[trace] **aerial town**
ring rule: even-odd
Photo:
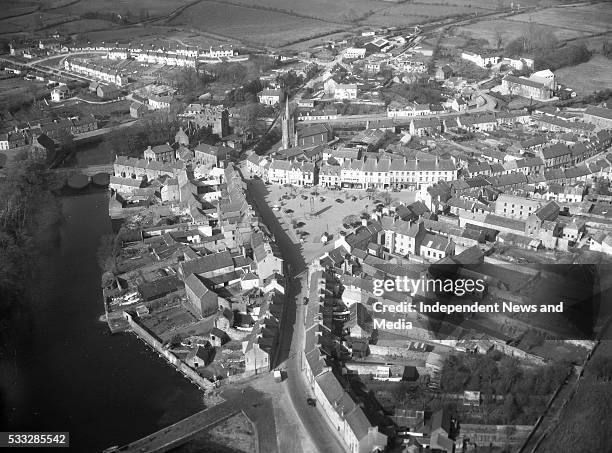
[[[162,33],[145,37],[94,40],[45,25],[45,36],[12,36],[0,58],[0,82],[7,82],[0,122],[0,175],[34,160],[60,180],[55,191],[69,197],[97,191],[105,195],[104,209],[115,229],[102,243],[98,310],[111,333],[140,338],[165,366],[174,368],[201,392],[206,409],[146,436],[108,441],[105,452],[182,451],[197,436],[243,423],[227,451],[320,452],[606,452],[604,415],[580,415],[591,388],[612,382],[612,354],[605,338],[610,313],[604,310],[612,253],[612,82],[587,90],[569,73],[594,58],[611,61],[606,41],[603,56],[584,44],[548,42],[548,35],[526,22],[518,39],[496,33],[485,47],[478,39],[452,35],[459,27],[478,28],[478,13],[405,25],[385,13],[379,26],[370,25],[305,39],[300,47],[252,43],[194,31],[169,40]],[[501,2],[492,20],[550,12],[554,6]],[[577,424],[601,441],[569,445]],[[610,6],[595,2],[575,8],[600,8],[605,17],[612,17]],[[191,7],[188,3],[164,19],[169,25]],[[134,24],[160,24],[142,14]],[[612,389],[600,387],[609,402]],[[18,100],[28,95],[27,108]]]

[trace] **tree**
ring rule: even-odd
[[[495,41],[497,45],[497,50],[502,49],[503,46],[504,36],[503,32],[501,30],[497,30],[495,34]]]
[[[519,406],[516,401],[515,397],[511,394],[506,394],[503,405],[503,416],[505,424],[514,424],[516,418],[520,415],[521,411]]]

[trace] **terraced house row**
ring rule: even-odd
[[[324,164],[320,167],[318,177],[318,184],[325,187],[368,189],[368,188],[387,189],[393,188],[398,189],[419,189],[440,181],[450,181],[457,179],[458,171],[457,166],[453,160],[445,159],[426,160],[382,157],[383,158],[371,158],[361,159],[347,159],[339,166]]]
[[[128,82],[128,76],[115,69],[108,68],[77,59],[66,59],[64,62],[64,70],[80,74],[99,80],[119,86],[125,86]]]

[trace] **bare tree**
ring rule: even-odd
[[[502,48],[503,46],[504,36],[502,31],[501,30],[497,30],[495,34],[495,40],[497,47],[498,50]]]

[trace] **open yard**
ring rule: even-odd
[[[288,187],[270,185],[265,187],[270,191],[266,202],[271,206],[277,205],[281,206],[281,211],[275,211],[280,222],[288,232],[289,236],[297,243],[299,239],[300,232],[307,232],[303,236],[303,254],[306,262],[310,262],[314,258],[334,248],[333,243],[339,236],[340,231],[351,232],[343,227],[342,223],[344,218],[350,215],[358,216],[365,211],[369,213],[373,211],[374,205],[369,193],[362,190],[333,190],[317,188],[318,195],[312,195],[314,188],[293,189]],[[409,203],[415,201],[415,193],[407,191],[401,192],[392,192],[392,199]],[[332,237],[331,241],[326,245],[321,242],[321,237],[324,232],[330,233]],[[293,228],[294,221],[298,228]],[[290,196],[283,200],[282,196]]]
[[[578,95],[587,95],[599,90],[608,89],[612,87],[612,60],[600,55],[596,55],[587,62],[575,66],[562,68],[556,71],[555,74],[558,82],[574,89]]]
[[[185,10],[169,22],[173,25],[184,26],[223,36],[235,38],[247,43],[266,45],[280,45],[315,36],[345,29],[344,25],[329,23],[320,20],[304,18],[284,13],[252,8],[235,6],[211,1],[203,1]]]

